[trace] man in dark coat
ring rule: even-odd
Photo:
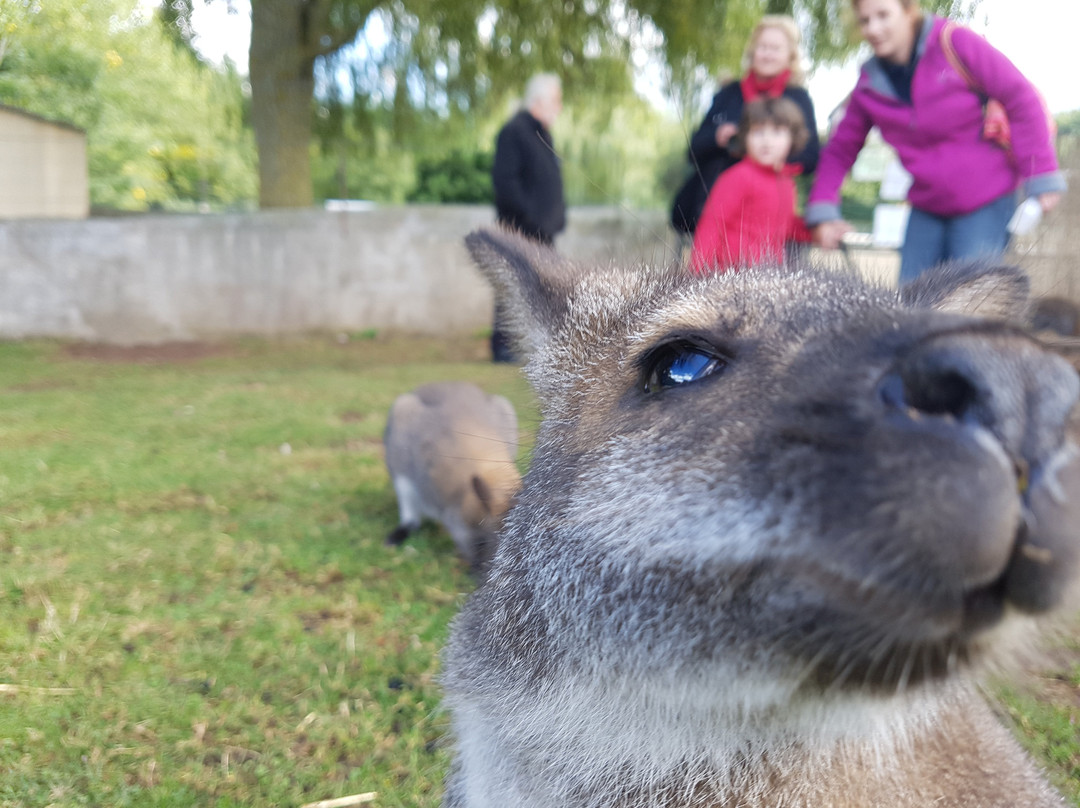
[[[562,109],[561,80],[555,74],[538,74],[528,82],[522,108],[504,125],[497,138],[492,174],[497,220],[504,226],[518,231],[546,245],[552,246],[555,236],[565,228],[566,214],[559,160],[555,152],[550,130]],[[495,361],[513,361],[508,338],[502,327],[498,300],[492,336],[492,353]]]
[[[507,122],[498,135],[492,173],[497,217],[500,224],[517,230],[550,246],[555,236],[565,227],[565,206],[559,161],[555,153],[550,130],[562,109],[562,94],[560,79],[552,74],[540,74],[531,79],[526,89],[523,107]]]

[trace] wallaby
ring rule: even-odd
[[[425,385],[398,397],[391,407],[384,436],[386,462],[399,504],[399,525],[387,538],[387,544],[401,544],[426,516],[444,525],[459,551],[475,573],[481,569],[494,546],[496,532],[521,480],[516,464],[518,430],[516,413],[511,403],[502,396],[490,395],[468,382],[442,382]]]
[[[1080,306],[1068,299],[1059,297],[1044,297],[1034,300],[1031,320],[1033,328],[1038,331],[1050,331],[1063,336],[1080,336]]]
[[[481,231],[466,239],[476,263],[509,302],[543,414],[530,469],[506,522],[487,575],[453,623],[442,675],[456,749],[443,803],[449,808],[689,806],[841,808],[944,806],[1045,808],[1065,805],[979,695],[978,674],[1015,657],[1043,616],[1066,606],[1080,565],[1080,453],[1065,434],[1080,392],[1077,372],[1016,325],[1027,313],[1028,279],[1017,269],[986,265],[952,266],[933,271],[899,291],[875,287],[851,274],[804,268],[761,267],[703,277],[671,269],[576,268],[553,252],[510,235]]]

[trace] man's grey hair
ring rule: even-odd
[[[561,79],[555,73],[541,73],[533,76],[528,82],[526,86],[523,101],[524,108],[528,109],[537,101],[550,97],[556,91],[561,89]]]

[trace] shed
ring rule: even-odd
[[[71,125],[51,120],[10,106],[0,105],[0,218],[86,218],[90,212],[86,132]]]

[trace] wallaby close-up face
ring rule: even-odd
[[[466,240],[474,259],[505,301],[530,359],[525,370],[538,395],[543,416],[529,473],[505,524],[487,579],[470,598],[453,627],[442,676],[456,744],[445,804],[450,808],[493,806],[1039,806],[1064,805],[978,694],[979,675],[1017,660],[1046,616],[1072,608],[1080,563],[1080,454],[1068,435],[1080,389],[1076,371],[1018,326],[1028,314],[1028,281],[1018,269],[975,265],[934,269],[898,293],[841,272],[763,267],[701,278],[673,268],[575,267],[557,254],[505,233],[477,232]]]

